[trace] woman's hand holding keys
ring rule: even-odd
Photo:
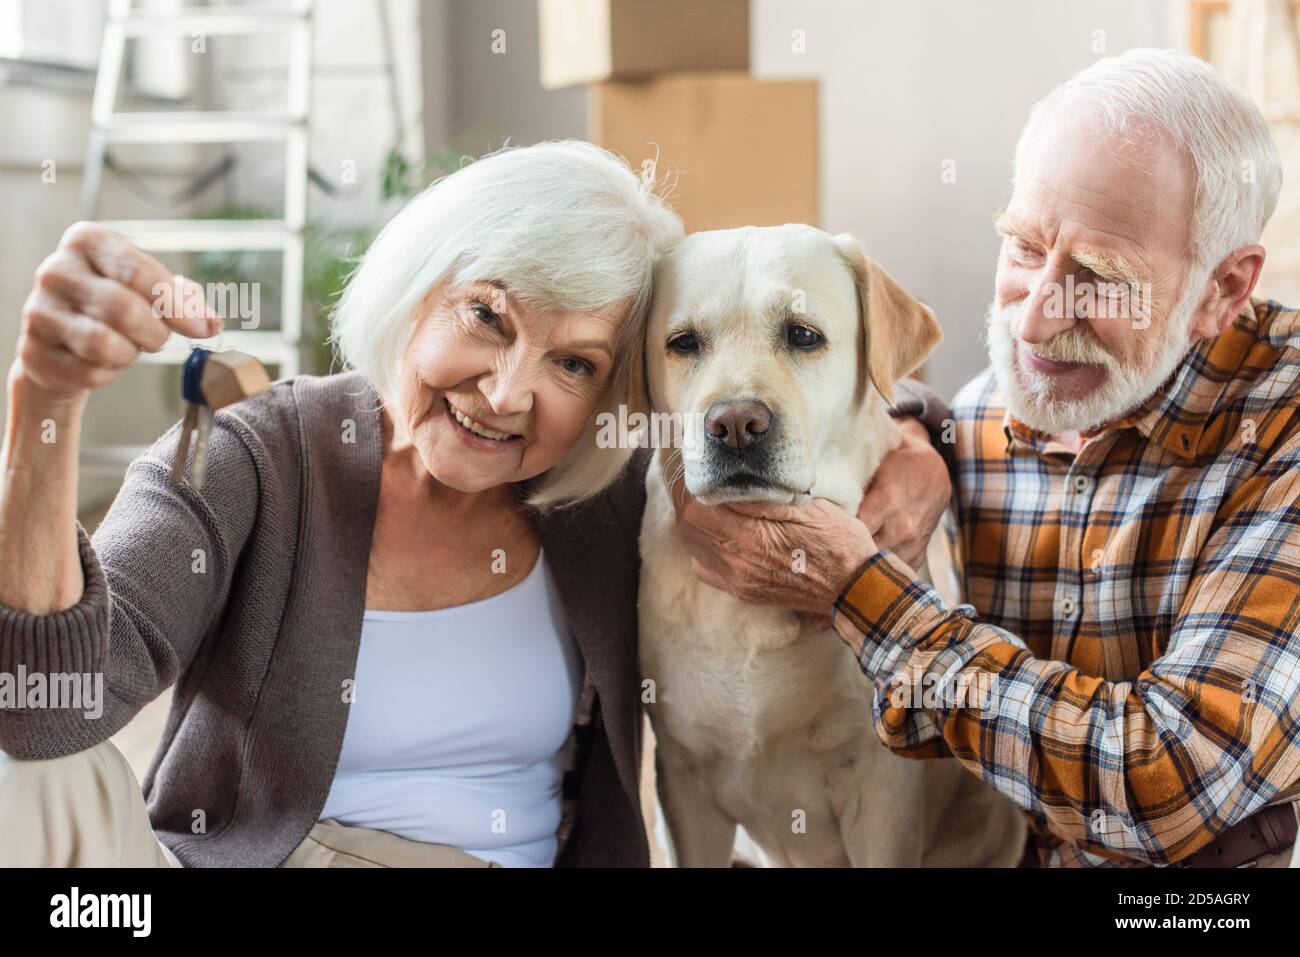
[[[0,603],[33,614],[46,614],[73,606],[84,590],[76,530],[80,423],[88,392],[110,382],[143,351],[160,351],[173,330],[197,338],[214,335],[222,324],[207,311],[201,285],[175,277],[158,261],[107,228],[93,223],[79,223],[66,230],[57,248],[37,269],[33,289],[24,306],[16,357],[9,370],[7,422],[0,462]]]
[[[192,303],[206,303],[201,285],[175,276],[160,262],[102,225],[84,222],[73,225],[64,234],[57,249],[37,269],[32,291],[24,305],[15,369],[11,371],[54,401],[82,399],[89,391],[109,383],[143,351],[156,352],[164,346],[173,330],[197,339],[215,335],[222,323],[204,309],[185,308]]]

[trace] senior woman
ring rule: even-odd
[[[334,318],[334,339],[350,371],[323,377],[297,376],[216,414],[202,489],[168,482],[178,431],[174,426],[135,464],[92,542],[76,519],[78,430],[88,394],[171,333],[210,336],[217,322],[153,309],[152,289],[173,279],[161,264],[100,227],[76,225],[38,271],[13,368],[0,493],[0,674],[102,675],[103,699],[0,712],[0,865],[289,866],[647,865],[649,850],[639,808],[640,701],[636,659],[637,548],[644,464],[626,469],[632,451],[595,442],[597,413],[639,400],[638,369],[655,254],[681,234],[680,220],[615,157],[586,143],[560,142],[500,151],[445,177],[410,203],[382,231],[347,288]],[[174,704],[142,789],[108,738],[173,682]]]

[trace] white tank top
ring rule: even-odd
[[[387,831],[412,840],[448,844],[505,866],[552,866],[556,856],[565,742],[574,723],[583,666],[543,554],[525,579],[500,595],[439,611],[365,611],[354,687],[338,769],[320,817]]]

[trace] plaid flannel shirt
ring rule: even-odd
[[[954,400],[966,603],[951,609],[898,558],[884,551],[869,560],[837,603],[836,626],[875,688],[873,710],[878,733],[898,753],[920,757],[950,754],[1028,811],[1042,864],[1080,866],[1177,862],[1205,845],[1219,832],[1267,805],[1300,799],[1300,328],[1300,312],[1255,300],[1221,336],[1196,346],[1165,387],[1131,417],[1088,436],[1078,454],[1011,419],[987,370]]]

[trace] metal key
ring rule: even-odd
[[[264,367],[253,357],[235,350],[216,352],[195,346],[182,369],[182,396],[186,405],[170,479],[172,485],[179,485],[184,475],[192,434],[197,431],[189,482],[195,490],[201,489],[205,472],[208,443],[215,411],[261,391],[270,385],[270,379]]]

